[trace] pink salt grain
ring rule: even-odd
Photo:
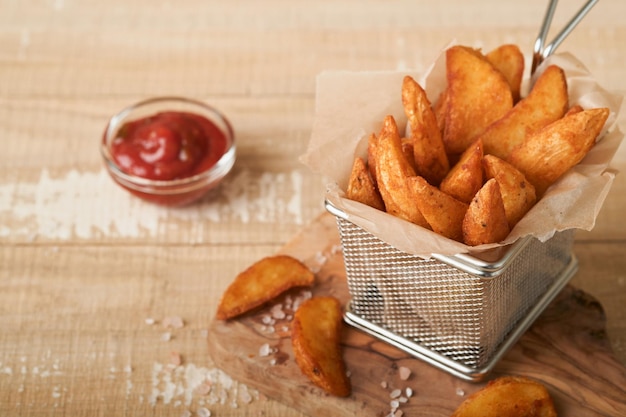
[[[405,381],[409,378],[411,374],[411,370],[409,368],[402,366],[400,367],[399,368],[399,376],[401,380]]]

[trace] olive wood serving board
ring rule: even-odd
[[[216,365],[235,378],[269,397],[311,416],[387,416],[392,410],[393,391],[399,389],[406,402],[401,402],[398,408],[406,416],[448,416],[470,394],[482,387],[491,379],[505,375],[522,375],[541,381],[552,395],[559,416],[626,416],[626,367],[613,356],[605,331],[605,317],[601,305],[587,294],[568,285],[553,301],[532,326],[504,356],[485,380],[478,383],[464,381],[432,366],[390,345],[347,325],[343,333],[343,350],[352,385],[352,394],[346,398],[331,397],[313,385],[301,372],[294,360],[290,337],[290,320],[294,301],[306,295],[305,290],[297,289],[246,315],[229,321],[212,321],[208,339],[209,352]],[[316,272],[316,285],[310,290],[313,295],[334,295],[345,304],[349,299],[339,238],[334,217],[324,212],[280,251],[301,259]],[[400,368],[408,368],[411,372],[408,379],[401,378]],[[277,318],[271,319],[273,308]],[[413,395],[407,396],[407,387]]]

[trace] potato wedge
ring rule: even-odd
[[[538,197],[542,196],[549,187],[572,167],[580,162],[595,143],[609,115],[609,108],[596,108],[569,114],[529,136],[520,146],[514,149],[507,161],[520,170],[531,183],[535,186]]]
[[[413,143],[412,139],[405,137],[401,139],[402,148],[402,152],[414,171],[416,170],[416,165],[414,156]]]
[[[292,325],[292,344],[296,363],[304,374],[316,385],[332,395],[342,397],[350,396],[351,391],[351,384],[347,375],[345,363],[342,356],[341,341],[342,325],[343,321],[341,305],[336,298],[329,296],[312,298],[302,303],[295,313]]]
[[[218,307],[216,318],[220,320],[227,320],[245,313],[266,303],[291,288],[302,286],[311,286],[314,282],[314,273],[300,261],[288,255],[276,255],[261,259],[236,276],[235,280],[231,283],[222,296]]]
[[[564,71],[558,66],[552,65],[547,68],[537,80],[528,96],[515,105],[505,116],[488,127],[479,137],[483,141],[485,153],[495,155],[505,160],[515,148],[521,144],[528,135],[563,117],[568,108],[569,99],[566,80]]]
[[[490,179],[484,185],[476,194],[469,206],[462,225],[464,243],[472,246],[499,242],[508,236],[510,231],[509,224],[507,219],[499,185],[495,179]]]
[[[468,47],[460,46],[454,46],[446,49],[447,103],[447,108],[444,135],[444,143],[449,154],[460,154],[491,124],[505,115],[513,107],[513,99],[509,84],[503,75],[478,51]]]
[[[417,175],[424,177],[431,184],[438,185],[449,170],[449,163],[435,115],[425,92],[419,84],[410,76],[405,76],[402,85],[402,100],[405,113],[407,117],[412,144],[414,167]]]
[[[483,159],[483,167],[486,180],[494,178],[499,184],[506,215],[511,230],[517,223],[533,206],[536,202],[536,194],[534,186],[526,180],[523,174],[512,165],[493,155],[485,155]]]
[[[445,128],[445,123],[447,108],[447,90],[443,90],[435,102],[433,106],[433,112],[436,118],[438,127],[443,141],[443,137]]]
[[[403,154],[401,140],[399,136],[395,119],[391,116],[386,116],[376,145],[376,171],[378,188],[388,213],[427,228],[428,224],[419,210],[416,203],[416,198],[406,181],[408,177],[415,176],[415,172]]]
[[[486,54],[487,60],[497,69],[502,73],[509,84],[511,91],[514,104],[519,101],[521,96],[521,85],[523,77],[525,64],[523,54],[517,45],[511,44],[504,44]]]
[[[377,187],[376,161],[376,152],[378,140],[377,135],[373,133],[368,137],[367,160],[367,166],[370,173],[370,176],[375,186]]]
[[[490,381],[485,387],[471,395],[455,410],[451,417],[474,417],[478,416],[485,417],[556,417],[557,415],[551,396],[543,384],[525,377],[507,376]]]
[[[346,198],[357,201],[377,209],[384,211],[385,209],[383,201],[371,177],[365,161],[362,158],[358,157],[354,160],[352,171],[346,191]]]
[[[417,176],[406,179],[415,190],[415,194],[418,196],[417,203],[420,210],[434,232],[454,240],[462,242],[463,238],[462,225],[463,219],[468,208],[468,204],[459,201],[430,184],[423,177]]]
[[[460,201],[467,203],[471,201],[476,193],[483,186],[483,169],[482,165],[483,153],[483,148],[482,141],[478,140],[471,145],[461,156],[459,160],[452,168],[440,184],[440,189]]]

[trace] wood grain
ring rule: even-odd
[[[213,360],[231,375],[271,397],[312,416],[319,415],[351,416],[360,415],[386,415],[390,410],[390,392],[397,388],[404,391],[409,386],[415,394],[399,408],[408,415],[439,416],[449,415],[461,402],[464,395],[474,392],[488,382],[476,383],[462,381],[364,333],[346,325],[343,342],[344,356],[353,386],[352,395],[347,399],[329,396],[309,382],[295,363],[290,343],[289,317],[274,324],[269,331],[264,321],[272,305],[289,305],[283,296],[270,304],[239,319],[212,322],[209,347]],[[614,356],[605,331],[606,320],[601,304],[586,293],[568,285],[549,306],[534,324],[494,369],[491,378],[506,375],[524,375],[540,381],[547,386],[561,415],[598,416],[612,416],[626,413],[626,398],[623,393],[626,382],[626,368]],[[321,259],[312,296],[333,294],[345,304],[349,297],[337,231],[333,229],[335,218],[328,214],[320,217],[298,237],[281,250],[309,262],[312,268]],[[400,380],[399,367],[411,368],[412,376],[406,381]],[[274,352],[266,356],[259,355],[259,348],[268,343]],[[299,297],[298,293],[290,293],[287,297]]]

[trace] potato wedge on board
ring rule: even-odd
[[[451,417],[474,417],[478,416],[485,417],[556,417],[557,415],[551,396],[543,384],[525,377],[507,376],[490,381],[485,387],[471,395],[455,410]]]
[[[551,65],[538,78],[528,96],[516,104],[505,116],[488,127],[479,137],[483,141],[485,153],[495,155],[505,160],[514,149],[522,143],[526,137],[562,117],[567,112],[569,99],[566,79],[564,71],[559,66]]]
[[[357,201],[377,209],[384,211],[385,209],[383,201],[371,177],[365,161],[361,157],[356,157],[354,161],[352,171],[346,191],[346,197],[352,200]]]
[[[494,178],[499,184],[506,215],[511,230],[523,216],[532,208],[536,201],[536,194],[534,186],[526,180],[523,174],[512,165],[501,159],[493,155],[484,155],[483,162],[484,173],[486,179]]]
[[[472,246],[499,242],[508,236],[510,231],[509,224],[507,219],[499,185],[495,179],[489,179],[477,193],[469,206],[462,225],[463,233],[463,239],[466,244]]]
[[[402,87],[402,101],[405,113],[407,117],[410,135],[413,146],[413,157],[416,174],[422,176],[431,184],[438,185],[449,170],[449,163],[439,128],[437,124],[437,120],[425,91],[412,77],[404,76]]]
[[[415,201],[415,196],[405,180],[409,177],[415,176],[415,172],[406,158],[402,150],[402,146],[395,120],[392,116],[386,116],[378,139],[375,153],[376,165],[377,185],[388,213],[427,228],[428,224],[419,210]]]
[[[302,286],[311,286],[314,282],[314,274],[300,261],[288,255],[276,255],[261,259],[236,276],[235,280],[231,283],[222,296],[215,317],[220,320],[226,320],[240,315],[264,304],[291,288]]]
[[[454,240],[462,242],[463,238],[462,225],[463,219],[468,208],[468,204],[459,201],[430,184],[422,177],[417,176],[406,179],[413,188],[418,197],[417,200],[418,207],[434,232]]]
[[[513,44],[504,44],[486,54],[487,60],[497,69],[502,73],[509,84],[514,104],[521,98],[521,87],[525,66],[524,57],[518,46]]]
[[[312,297],[300,305],[294,315],[291,338],[296,363],[304,374],[315,384],[331,395],[342,397],[350,396],[351,391],[351,384],[347,375],[345,363],[342,356],[341,338],[343,319],[342,309],[338,300],[330,296]]]
[[[468,147],[440,184],[440,189],[460,201],[467,203],[471,201],[476,193],[483,186],[483,169],[482,165],[483,153],[483,148],[482,141],[478,140]]]
[[[444,143],[449,154],[460,154],[491,124],[505,115],[513,106],[513,99],[509,84],[503,75],[478,51],[468,47],[460,46],[452,46],[446,50],[447,102],[447,107],[444,134]]]
[[[551,185],[571,168],[580,162],[595,143],[609,115],[609,108],[596,108],[569,114],[527,137],[525,141],[513,151],[507,161],[520,170],[531,183],[535,186],[538,197],[542,196],[550,185]]]

